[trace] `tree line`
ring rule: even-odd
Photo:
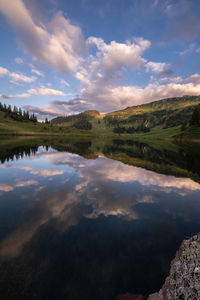
[[[31,121],[35,123],[38,121],[37,118],[34,113],[32,114],[29,113],[29,111],[22,111],[22,109],[15,106],[12,109],[11,105],[2,104],[0,101],[0,111],[5,112],[5,117],[9,117],[17,121]]]
[[[76,129],[91,130],[92,128],[92,124],[90,123],[88,119],[89,119],[89,117],[83,114],[81,114],[80,117],[73,125]]]
[[[142,124],[136,128],[132,126],[128,127],[121,127],[119,126],[114,128],[113,131],[114,133],[123,134],[121,133],[126,133],[130,134],[140,132],[149,132],[150,130],[150,128],[148,127],[146,127]]]

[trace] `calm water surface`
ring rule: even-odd
[[[161,174],[102,156],[90,159],[65,151],[60,152],[54,148],[41,146],[33,151],[24,151],[31,156],[21,156],[23,150],[11,159],[3,159],[0,165],[0,299],[64,299],[71,300],[116,299],[118,295],[128,292],[136,294],[149,294],[160,289],[168,273],[171,261],[182,240],[200,231],[200,184],[192,179],[185,177]]]

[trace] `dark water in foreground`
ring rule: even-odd
[[[147,145],[129,143],[126,148],[121,141],[114,141],[113,145],[105,146],[103,153],[92,153],[91,143],[77,143],[66,147],[58,146],[15,147],[1,152],[0,177],[0,299],[61,299],[73,300],[114,299],[122,293],[149,294],[160,289],[168,273],[171,261],[182,240],[200,231],[200,185],[197,179],[199,174],[196,172],[198,157],[189,157],[182,152],[176,153],[150,149]]]

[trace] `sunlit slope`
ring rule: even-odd
[[[171,112],[176,111],[180,111],[190,108],[188,107],[193,107],[200,104],[200,96],[185,96],[181,97],[178,97],[162,99],[163,100],[154,101],[150,103],[140,105],[128,107],[125,109],[108,113],[107,116],[117,116],[123,118],[128,118],[133,115],[141,115],[149,113],[159,112],[163,112],[163,114],[165,110],[168,114]]]
[[[125,127],[132,126],[135,128],[141,126],[158,129],[167,128],[180,125],[185,121],[189,121],[194,110],[200,103],[200,96],[183,96],[185,97],[169,98],[156,101],[146,104],[128,107],[125,109],[108,113],[101,116],[98,111],[87,111],[83,113],[75,115],[56,118],[52,120],[52,124],[58,124],[62,126],[74,126],[75,123],[83,118],[87,118],[95,128],[95,130],[102,131],[103,128],[107,129],[118,126],[123,126]]]

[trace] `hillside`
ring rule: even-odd
[[[51,120],[51,123],[54,124],[61,124],[68,123],[72,124],[78,120],[84,118],[88,118],[88,119],[92,118],[96,118],[96,117],[100,116],[100,115],[99,111],[95,110],[88,110],[86,111],[76,115],[62,116],[57,117]]]
[[[111,138],[120,135],[120,139],[127,138],[132,138],[136,140],[141,140],[158,144],[165,141],[174,139],[179,140],[189,139],[196,140],[200,140],[200,119],[194,126],[190,126],[189,123],[196,110],[198,116],[200,112],[200,96],[187,96],[183,97],[165,99],[146,104],[129,107],[125,109],[105,114],[101,114],[95,110],[89,110],[76,115],[58,117],[46,123],[41,123],[34,119],[36,117],[30,115],[28,120],[26,114],[22,115],[19,108],[17,115],[15,111],[10,114],[8,106],[7,111],[0,111],[0,134],[37,135],[45,135],[96,136],[104,138],[107,137]],[[3,110],[6,108],[2,107]]]
[[[125,109],[108,113],[104,115],[100,115],[98,111],[87,111],[83,113],[76,115],[61,117],[56,118],[52,120],[52,124],[58,124],[62,126],[73,126],[79,120],[85,118],[96,128],[102,127],[103,129],[107,128],[122,127],[126,128],[131,127],[128,133],[132,133],[135,131],[144,131],[145,128],[151,129],[152,128],[158,129],[167,128],[180,125],[184,122],[188,122],[190,119],[194,109],[200,105],[200,96],[183,96],[185,97],[169,98],[160,100],[149,103],[125,108]]]
[[[200,103],[200,96],[183,96],[185,97],[169,98],[156,101],[146,104],[136,106],[128,107],[126,109],[113,112],[107,114],[105,118],[107,122],[112,124],[115,119],[119,124],[130,125],[137,127],[142,125],[145,127],[153,128],[159,125],[158,129],[167,128],[179,125],[186,121],[190,119],[192,114],[194,110]]]
[[[77,130],[76,128],[68,127],[67,128],[59,126],[55,126],[51,124],[47,123],[36,122],[28,121],[19,121],[15,120],[8,116],[6,116],[5,112],[0,111],[0,135],[27,135],[31,136],[32,135],[53,136],[74,136],[76,137],[88,135],[86,136],[91,136],[94,134],[91,132],[89,132],[85,130]]]

